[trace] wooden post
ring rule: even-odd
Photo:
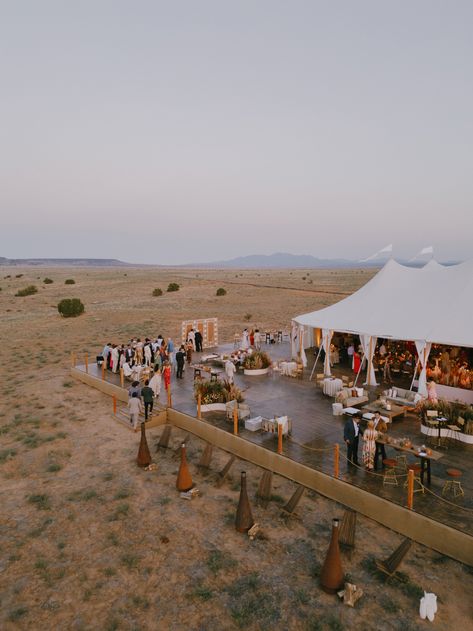
[[[238,408],[236,402],[233,411],[234,432],[234,435],[238,435]]]
[[[105,362],[103,362],[101,367],[101,371],[102,381],[105,381]]]
[[[202,417],[201,414],[201,395],[199,392],[197,402],[197,417],[200,421]]]
[[[339,477],[339,445],[337,442],[334,446],[334,477],[337,478]]]
[[[85,353],[85,363],[86,373],[88,373],[89,372],[88,367],[88,353]]]
[[[412,510],[413,508],[414,483],[414,471],[409,469],[408,474],[408,484],[407,488],[408,492],[407,503],[407,507]]]
[[[71,352],[71,365],[74,369],[76,365],[76,354],[73,352]]]
[[[115,416],[117,412],[117,400],[115,395],[113,395],[113,412]]]
[[[123,389],[124,387],[124,373],[123,368],[120,368],[120,384]]]
[[[282,439],[283,433],[282,435],[283,428],[282,423],[278,423],[278,446],[277,451],[279,455],[282,455],[283,451],[283,444]]]
[[[167,391],[167,403],[168,407],[172,407],[172,402],[171,389],[171,385],[169,384]]]

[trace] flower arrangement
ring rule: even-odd
[[[256,351],[251,354],[247,356],[243,362],[243,368],[249,370],[258,370],[268,368],[272,365],[271,357],[266,353],[262,351]]]
[[[201,394],[201,403],[204,405],[215,403],[226,403],[230,401],[235,400],[239,402],[243,402],[244,398],[240,389],[226,380],[220,381],[220,380],[212,382],[204,380],[196,381],[194,388],[194,397],[197,402],[198,398],[198,395]]]

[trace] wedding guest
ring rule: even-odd
[[[142,410],[142,406],[141,401],[137,392],[133,392],[132,396],[129,400],[128,404],[128,408],[130,413],[130,422],[132,425],[135,432],[137,431],[139,416]]]
[[[374,428],[374,424],[373,420],[369,420],[367,428],[363,434],[363,439],[362,456],[363,462],[365,469],[369,471],[373,470],[374,466],[374,462],[376,447],[376,439],[378,436],[378,432]]]
[[[136,392],[137,397],[141,397],[141,385],[140,387],[139,381],[133,381],[130,388],[128,390],[128,394],[130,400]]]
[[[259,330],[260,329],[256,329],[254,335],[254,343],[256,350],[260,350],[261,348],[261,336]]]
[[[373,419],[374,428],[378,433],[378,438],[387,432],[388,427],[386,423],[382,418],[379,412],[375,412]],[[377,470],[378,468],[378,464],[379,456],[381,456],[381,463],[386,457],[385,444],[381,442],[376,441],[376,446],[374,460],[374,469]]]
[[[232,361],[228,360],[225,363],[225,370],[227,381],[231,384],[235,383],[234,382],[234,375],[236,371],[236,369],[235,365]]]
[[[145,422],[148,418],[148,409],[151,415],[153,408],[153,401],[154,393],[152,389],[149,384],[149,380],[146,380],[144,386],[141,390],[141,395],[143,399],[145,416]]]
[[[346,421],[344,428],[344,440],[347,446],[347,455],[348,463],[358,465],[358,456],[359,434],[358,416],[355,415]]]
[[[202,352],[202,342],[203,340],[201,332],[198,329],[195,333],[195,350],[198,352]]]
[[[168,338],[167,347],[166,349],[169,363],[172,367],[174,360],[174,352],[175,346],[174,348],[174,343],[171,338]]]
[[[243,331],[242,336],[241,348],[244,350],[248,349],[249,345],[249,335],[248,330],[246,327]]]
[[[186,353],[187,363],[190,365],[192,362],[192,357],[193,347],[191,341],[188,341],[186,345]]]
[[[162,382],[161,372],[159,368],[156,371],[156,368],[154,374],[149,383],[149,386],[152,388],[154,397],[158,398],[160,393],[161,387],[161,380]]]
[[[162,370],[162,375],[164,382],[164,386],[166,390],[168,390],[170,386],[171,376],[171,366],[168,360],[167,359],[164,363],[163,372]]]
[[[119,353],[117,345],[113,344],[111,354],[111,366],[113,373],[117,373],[119,366]]]
[[[190,342],[192,345],[192,350],[196,350],[195,347],[195,333],[193,328],[191,328],[187,336],[187,342]]]
[[[185,361],[186,353],[185,355],[185,350],[183,344],[176,353],[176,377],[182,379],[183,377],[183,373]]]

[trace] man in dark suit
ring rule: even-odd
[[[358,465],[358,456],[359,434],[359,426],[358,424],[360,415],[356,414],[354,416],[346,421],[344,428],[344,440],[347,446],[347,453],[348,463]]]
[[[195,348],[196,352],[202,352],[202,335],[199,330],[195,331]]]
[[[183,372],[185,360],[185,356],[186,357],[184,348],[181,344],[181,346],[176,354],[176,367],[177,365],[176,373],[176,377],[182,379],[183,377]]]

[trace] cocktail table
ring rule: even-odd
[[[391,403],[391,409],[387,410],[384,405],[380,400],[377,400],[365,405],[360,409],[370,412],[379,412],[383,416],[388,417],[391,421],[397,417],[405,417],[406,408],[403,406],[399,406]]]

